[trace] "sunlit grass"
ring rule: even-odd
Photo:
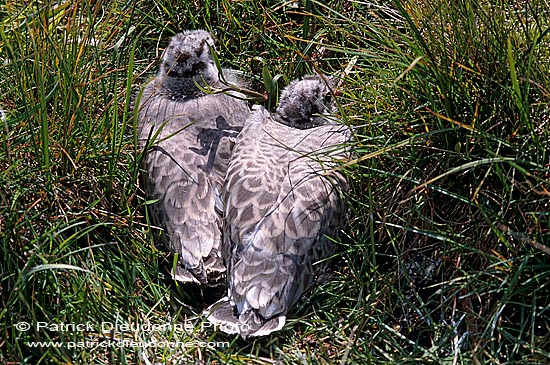
[[[96,3],[10,2],[0,5],[0,106],[4,112],[0,145],[0,302],[0,363],[145,363],[203,363],[256,364],[281,363],[330,364],[365,363],[533,364],[550,362],[549,318],[550,176],[550,91],[549,2],[502,1],[497,8],[487,2],[403,1],[372,3],[357,1],[248,2],[223,0],[198,2],[123,2]],[[277,91],[294,78],[315,71],[338,75],[351,64],[342,86],[339,109],[342,121],[355,128],[355,159],[344,168],[351,181],[349,220],[339,239],[340,251],[331,264],[333,274],[296,305],[283,332],[249,342],[213,331],[199,315],[209,294],[174,284],[168,274],[172,259],[154,244],[148,229],[144,195],[139,186],[139,164],[132,101],[142,84],[155,72],[160,54],[174,32],[204,27],[216,36],[218,56],[224,66],[242,70],[252,81],[253,89],[268,96],[267,108],[275,107]],[[99,343],[127,338],[140,344],[176,340],[188,344],[184,349],[116,347],[44,348],[28,346],[28,341]],[[186,326],[139,332],[101,331],[101,323],[179,325]],[[91,323],[92,332],[16,327],[18,323]],[[199,342],[228,341],[228,347],[201,347]]]

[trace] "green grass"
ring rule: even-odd
[[[132,2],[120,0],[102,3],[9,2],[0,4],[0,107],[5,111],[0,142],[0,363],[13,364],[144,364],[144,357],[153,363],[308,364],[487,364],[542,364],[550,362],[550,156],[550,4],[547,0],[487,2],[397,1],[365,4],[359,1],[274,1]],[[269,92],[268,107],[274,107],[278,90],[291,79],[316,70],[335,75],[352,64],[343,84],[339,107],[343,122],[355,126],[355,158],[344,168],[353,184],[348,223],[339,239],[340,251],[332,263],[333,275],[298,303],[283,332],[248,342],[210,330],[199,315],[209,294],[184,288],[169,279],[170,257],[154,243],[147,224],[146,199],[139,182],[140,153],[136,150],[135,119],[131,110],[132,97],[157,68],[158,57],[171,36],[182,29],[206,28],[218,38],[218,56],[224,65],[249,73],[257,92]],[[140,345],[175,339],[186,344],[186,348],[116,346],[129,339]],[[37,328],[37,324],[89,324],[90,329]],[[115,326],[158,325],[139,331],[119,331],[101,327],[102,323]],[[61,348],[30,347],[28,341],[65,342]],[[201,347],[199,342],[221,341],[225,347]],[[26,332],[15,325],[24,322],[34,325]]]

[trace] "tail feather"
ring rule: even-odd
[[[199,267],[195,269],[190,269],[186,268],[180,264],[176,265],[175,272],[172,268],[171,274],[174,280],[184,283],[192,283],[201,285],[216,286],[225,284],[225,274],[226,270],[221,259],[213,255],[204,262],[201,262]]]
[[[235,308],[230,302],[229,298],[225,297],[220,300],[209,307],[203,312],[206,317],[216,328],[225,333],[230,334],[238,334],[244,339],[254,337],[265,336],[282,329],[286,321],[286,316],[279,316],[266,320],[261,317],[255,310],[251,309],[239,315],[236,314]]]

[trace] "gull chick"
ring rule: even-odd
[[[224,249],[228,270],[228,295],[205,310],[208,319],[226,333],[238,333],[244,338],[266,335],[283,327],[289,309],[313,283],[314,276],[327,265],[315,264],[333,254],[336,248],[329,237],[335,237],[343,224],[343,217],[346,206],[342,196],[347,187],[347,181],[343,174],[334,170],[340,160],[348,157],[347,143],[349,139],[347,128],[328,117],[335,109],[330,88],[324,76],[310,75],[299,81],[294,81],[282,91],[279,106],[272,115],[263,108],[254,112],[237,138],[229,166],[224,188]]]
[[[158,75],[145,85],[138,103],[139,146],[144,152],[143,162],[145,187],[150,201],[149,210],[153,224],[163,229],[161,236],[165,244],[179,258],[172,273],[173,277],[179,281],[210,285],[224,284],[225,269],[221,252],[221,192],[231,151],[232,140],[237,136],[250,112],[247,101],[225,93],[207,94],[203,91],[207,88],[223,88],[219,71],[216,67],[211,51],[214,46],[214,39],[207,31],[195,30],[176,34],[164,51]]]

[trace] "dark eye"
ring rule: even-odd
[[[199,62],[195,64],[194,64],[192,68],[196,73],[198,71],[202,71],[206,68],[206,64],[203,62]]]
[[[326,104],[327,104],[331,103],[332,99],[332,95],[330,94],[326,94],[323,100]]]
[[[175,71],[170,70],[167,72],[167,76],[172,77],[179,77],[179,74]]]

